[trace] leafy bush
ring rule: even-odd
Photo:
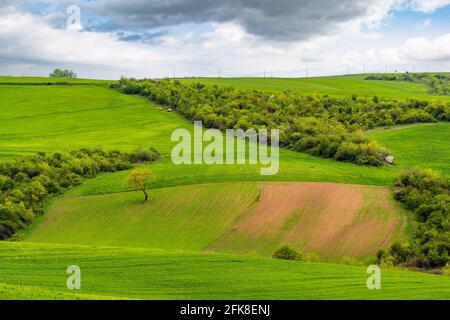
[[[447,263],[442,269],[442,274],[446,276],[450,276],[450,263]]]
[[[130,152],[129,161],[133,163],[145,162],[149,162],[157,160],[160,156],[158,152],[153,148],[149,148],[151,149],[138,149],[131,153]]]
[[[59,69],[55,69],[49,76],[51,78],[76,78],[77,76],[77,74],[73,71],[69,69],[65,69],[63,70]]]
[[[275,251],[272,257],[276,259],[293,260],[299,260],[301,257],[300,253],[288,245],[284,245]]]
[[[35,216],[43,213],[43,202],[49,196],[62,193],[66,189],[78,185],[86,178],[91,178],[102,172],[111,172],[128,169],[134,163],[146,161],[155,161],[160,157],[155,149],[145,150],[129,154],[116,151],[106,151],[97,148],[92,150],[86,149],[62,153],[58,153],[48,156],[44,153],[0,163],[0,239],[3,239],[22,229],[32,222]]]
[[[394,265],[405,265],[410,267],[425,268],[431,268],[442,267],[450,262],[450,185],[449,178],[429,169],[424,170],[409,170],[402,173],[397,180],[394,187],[395,198],[405,204],[406,207],[414,212],[418,225],[412,240],[408,243],[396,243],[392,244],[387,252],[376,257],[380,260],[387,260],[392,261]]]

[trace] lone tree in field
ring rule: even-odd
[[[55,69],[49,76],[51,78],[76,78],[77,76],[77,75],[73,70],[67,69],[63,70],[59,69]]]
[[[128,185],[136,190],[139,190],[143,192],[145,196],[145,201],[149,200],[148,199],[148,196],[147,189],[151,183],[153,183],[156,179],[154,174],[152,170],[148,169],[144,169],[140,170],[136,170],[131,172],[130,174],[127,178],[127,183]]]

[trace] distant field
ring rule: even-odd
[[[155,189],[151,193],[151,201],[144,203],[142,193],[130,192],[109,194],[97,196],[67,196],[56,199],[42,221],[24,241],[109,246],[143,247],[197,251],[204,250],[269,256],[282,245],[287,243],[303,251],[313,251],[326,261],[338,261],[343,257],[348,256],[360,261],[373,258],[377,249],[385,247],[393,241],[404,237],[409,228],[408,215],[392,198],[390,191],[384,188],[325,183],[224,183]]]
[[[141,97],[124,95],[107,88],[92,86],[0,86],[0,111],[2,115],[0,122],[0,158],[10,158],[40,151],[53,152],[69,149],[100,146],[109,149],[131,150],[137,147],[155,147],[165,156],[165,160],[152,166],[159,177],[156,186],[170,186],[203,182],[253,181],[257,180],[282,181],[320,181],[353,183],[375,185],[390,185],[400,168],[409,165],[408,160],[427,166],[448,170],[445,159],[439,155],[446,152],[448,144],[449,125],[443,124],[433,124],[426,127],[433,143],[423,142],[415,136],[410,139],[406,130],[404,139],[410,141],[406,144],[396,142],[395,132],[390,136],[387,131],[381,130],[372,134],[374,139],[387,146],[397,157],[399,163],[394,167],[375,168],[359,166],[320,158],[281,149],[280,170],[278,176],[260,176],[259,166],[244,165],[226,166],[173,166],[170,162],[170,150],[174,144],[170,140],[171,132],[177,128],[192,128],[192,124],[175,113],[169,113],[161,110]],[[126,172],[120,172],[112,175],[101,176],[80,187],[74,194],[93,194],[115,192],[127,190],[123,183]],[[403,153],[402,148],[408,145],[410,151],[406,157],[402,158]],[[434,157],[431,161],[422,161],[422,155]],[[434,126],[439,134],[434,135]],[[388,133],[387,139],[382,137]]]
[[[19,84],[23,85],[32,84],[40,85],[51,84],[62,84],[66,83],[72,85],[77,84],[88,85],[86,84],[93,85],[107,85],[112,83],[116,81],[110,80],[83,79],[77,78],[73,79],[63,78],[58,78],[36,77],[14,77],[0,76],[0,85],[10,84]]]
[[[436,169],[446,174],[450,174],[450,123],[446,122],[432,124],[422,124],[407,126],[401,126],[388,129],[377,129],[369,132],[369,136],[373,139],[379,142],[393,153],[397,160],[399,166],[411,168],[415,167]]]
[[[448,299],[450,292],[450,277],[445,277],[420,273],[382,269],[381,290],[368,290],[366,286],[367,275],[365,267],[318,263],[294,262],[234,255],[176,252],[139,249],[92,247],[1,242],[0,247],[1,270],[0,275],[0,300],[14,297],[39,298],[71,298],[67,295],[91,295],[122,298],[143,299]],[[78,265],[81,269],[81,290],[74,292],[66,289],[66,270],[69,265]],[[96,298],[91,296],[72,296],[72,298]]]
[[[53,152],[70,149],[101,146],[107,149],[119,149],[123,151],[129,151],[139,147],[154,147],[165,156],[165,160],[153,166],[158,176],[158,186],[212,182],[269,180],[332,181],[380,185],[390,184],[396,172],[391,168],[380,168],[364,167],[282,150],[281,155],[280,173],[276,176],[260,176],[259,166],[250,165],[188,166],[173,166],[170,161],[171,148],[176,144],[170,141],[172,130],[179,128],[186,128],[192,131],[192,124],[177,114],[160,110],[142,97],[125,95],[108,88],[93,86],[0,86],[0,111],[3,115],[0,119],[0,158],[11,158],[40,151]],[[94,182],[94,193],[124,190],[123,181],[124,171],[113,175],[98,178],[101,185]]]
[[[374,96],[398,99],[416,98],[433,100],[437,99],[446,101],[450,101],[450,97],[446,96],[442,97],[432,96],[427,93],[429,89],[426,85],[411,83],[391,81],[370,81],[364,80],[367,75],[352,75],[348,76],[319,77],[313,78],[213,78],[184,78],[179,80],[186,83],[194,83],[199,82],[209,85],[232,86],[241,89],[269,91],[275,92],[278,91],[291,90],[303,94],[309,94],[314,93],[321,94],[345,96],[356,94],[363,96]]]

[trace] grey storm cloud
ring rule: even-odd
[[[239,24],[249,33],[267,39],[284,41],[305,39],[315,35],[329,33],[339,23],[348,21],[366,14],[368,7],[374,2],[367,0],[243,0],[155,0],[148,1],[130,0],[126,1],[112,0],[100,0],[86,5],[100,15],[108,18],[108,22],[99,28],[112,30],[124,28],[154,28],[167,27],[190,23],[197,24],[211,22],[235,22]]]

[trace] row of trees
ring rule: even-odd
[[[418,73],[407,73],[401,74],[387,74],[371,75],[365,78],[368,80],[372,80],[395,81],[403,81],[407,82],[424,84],[430,87],[429,93],[433,95],[450,95],[450,76],[442,74]]]
[[[450,181],[448,177],[441,174],[430,169],[424,170],[409,170],[403,173],[398,179],[395,184],[394,190],[396,199],[404,203],[407,208],[413,211],[417,222],[417,227],[411,241],[403,243],[395,243],[385,252],[381,250],[378,254],[378,258],[381,263],[421,268],[433,268],[447,266],[450,262]]]
[[[14,160],[1,162],[0,167],[0,239],[6,238],[31,223],[35,216],[43,213],[43,202],[48,196],[60,194],[68,188],[78,185],[86,178],[92,178],[102,172],[111,172],[128,169],[133,163],[155,161],[160,157],[155,149],[141,150],[131,153],[124,153],[117,151],[106,151],[97,148],[92,150],[86,149],[49,155],[43,153]]]
[[[368,140],[362,131],[376,127],[419,122],[450,121],[450,103],[422,101],[412,99],[403,101],[353,96],[349,97],[339,97],[321,96],[314,94],[304,96],[290,91],[274,94],[263,92],[238,90],[232,87],[205,86],[199,83],[188,85],[166,79],[157,81],[128,79],[122,78],[114,87],[128,94],[139,94],[147,97],[154,102],[175,109],[190,120],[201,120],[206,127],[222,129],[232,128],[249,129],[273,128],[280,129],[280,145],[289,149],[323,157],[366,165],[381,166],[389,152],[376,143]]]

